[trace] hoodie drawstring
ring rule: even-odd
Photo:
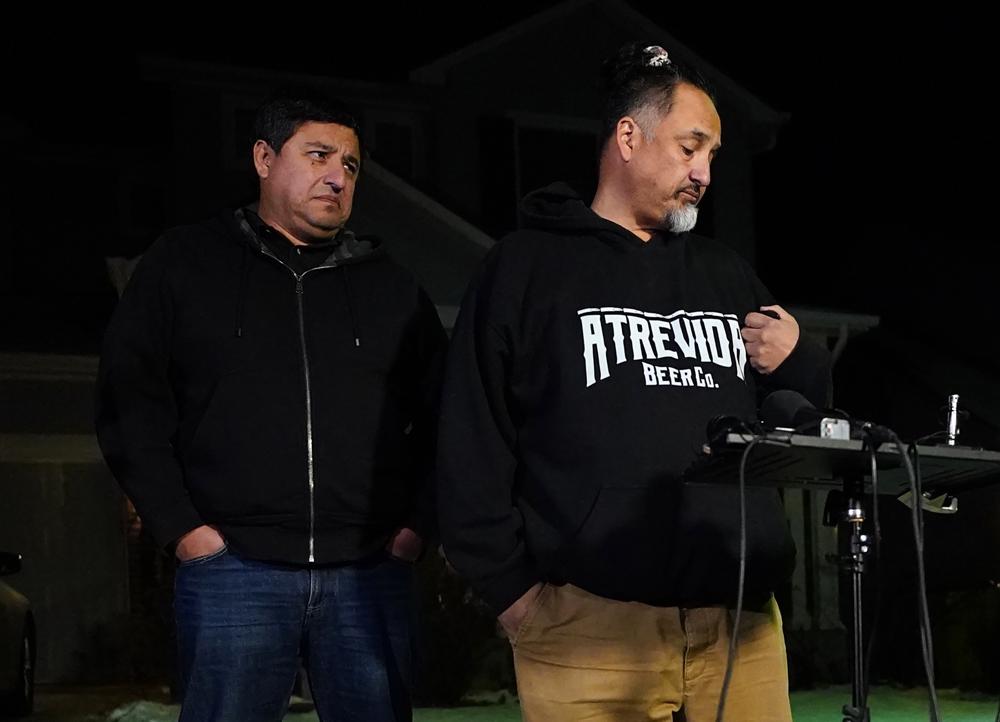
[[[249,273],[248,252],[248,242],[242,243],[242,253],[240,277],[236,314],[234,336],[241,339],[243,335],[242,323],[242,319],[246,294],[247,279]]]
[[[350,284],[346,265],[341,265],[342,277],[344,283],[348,306],[350,316],[355,347],[360,347],[361,343],[360,335],[360,331],[358,323]]]

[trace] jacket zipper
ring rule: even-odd
[[[310,368],[305,334],[304,311],[304,291],[303,278],[308,273],[325,268],[336,268],[336,264],[318,266],[299,274],[287,264],[271,252],[266,246],[262,246],[261,251],[264,255],[273,259],[288,270],[296,278],[296,294],[299,328],[300,344],[302,353],[305,388],[306,414],[307,481],[309,490],[309,536],[308,563],[315,563],[315,487],[312,418],[312,408]]]

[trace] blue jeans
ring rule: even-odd
[[[174,605],[177,625],[181,679],[184,691],[180,722],[278,722],[285,714],[301,658],[305,663],[317,712],[321,721],[397,722],[411,719],[411,634],[413,610],[413,568],[382,553],[362,562],[340,567],[306,568],[248,560],[225,548],[214,554],[181,563],[176,572]]]

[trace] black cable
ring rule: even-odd
[[[724,722],[724,710],[732,674],[743,601],[746,560],[746,526],[745,467],[749,454],[755,446],[763,441],[759,438],[754,438],[745,448],[741,458],[739,478],[739,569],[736,607],[733,628],[731,633],[725,673],[719,699],[716,718],[716,722]]]
[[[734,666],[736,649],[743,604],[747,550],[746,493],[746,466],[751,451],[757,446],[763,444],[782,446],[788,446],[788,443],[762,437],[754,434],[754,438],[748,443],[742,454],[739,472],[739,571],[736,606],[732,633],[731,633],[725,673],[717,709],[716,722],[724,722],[724,711]]]
[[[922,645],[925,658],[925,670],[928,680],[930,699],[935,722],[940,718],[936,689],[934,662],[933,640],[927,595],[926,575],[923,564],[925,535],[925,529],[923,509],[923,495],[922,478],[919,460],[919,453],[915,443],[911,443],[909,449],[913,457],[913,466],[916,492],[920,510],[918,515],[920,535],[920,564],[918,568],[920,575],[919,586],[921,617]]]
[[[913,442],[908,449],[908,455],[912,455],[911,461],[916,461],[913,468],[914,472],[913,481],[914,504],[919,503],[920,508],[917,517],[919,532],[914,526],[915,539],[919,538],[918,553],[922,559],[924,547],[924,524],[922,503],[923,499],[922,478],[919,471],[919,457]],[[924,657],[925,673],[928,666],[928,654],[927,633],[924,624],[923,614],[924,596],[917,599],[920,611],[920,629],[922,652]],[[922,595],[925,588],[924,581],[919,579],[918,594]],[[933,661],[932,653],[929,658]]]
[[[875,612],[872,618],[872,624],[868,642],[865,653],[865,673],[862,695],[862,707],[866,709],[870,690],[871,672],[871,661],[877,633],[879,616],[881,605],[881,573],[880,560],[881,532],[879,517],[878,483],[876,449],[876,444],[872,443],[872,439],[866,434],[865,443],[868,449],[870,458],[872,486],[872,513],[874,532],[872,540],[872,547],[875,573],[873,579],[875,586]]]
[[[886,430],[902,459],[907,471],[911,486],[912,499],[911,510],[911,518],[914,534],[917,559],[918,581],[918,599],[919,605],[921,642],[925,672],[927,678],[930,707],[931,722],[940,722],[940,714],[934,678],[933,659],[933,644],[926,590],[926,577],[924,561],[923,517],[921,480],[919,470],[919,457],[915,443],[910,445],[910,451],[917,460],[916,470],[910,455],[897,435],[890,430]]]

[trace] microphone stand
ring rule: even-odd
[[[840,524],[841,533],[848,533],[849,551],[836,559],[841,570],[850,573],[852,592],[852,703],[843,707],[843,722],[871,722],[865,691],[863,624],[862,576],[865,570],[865,556],[869,550],[867,536],[861,532],[865,519],[862,497],[864,489],[863,477],[856,475],[845,475],[843,479],[843,490],[840,494],[833,491],[829,494],[824,512],[824,523],[829,526]]]

